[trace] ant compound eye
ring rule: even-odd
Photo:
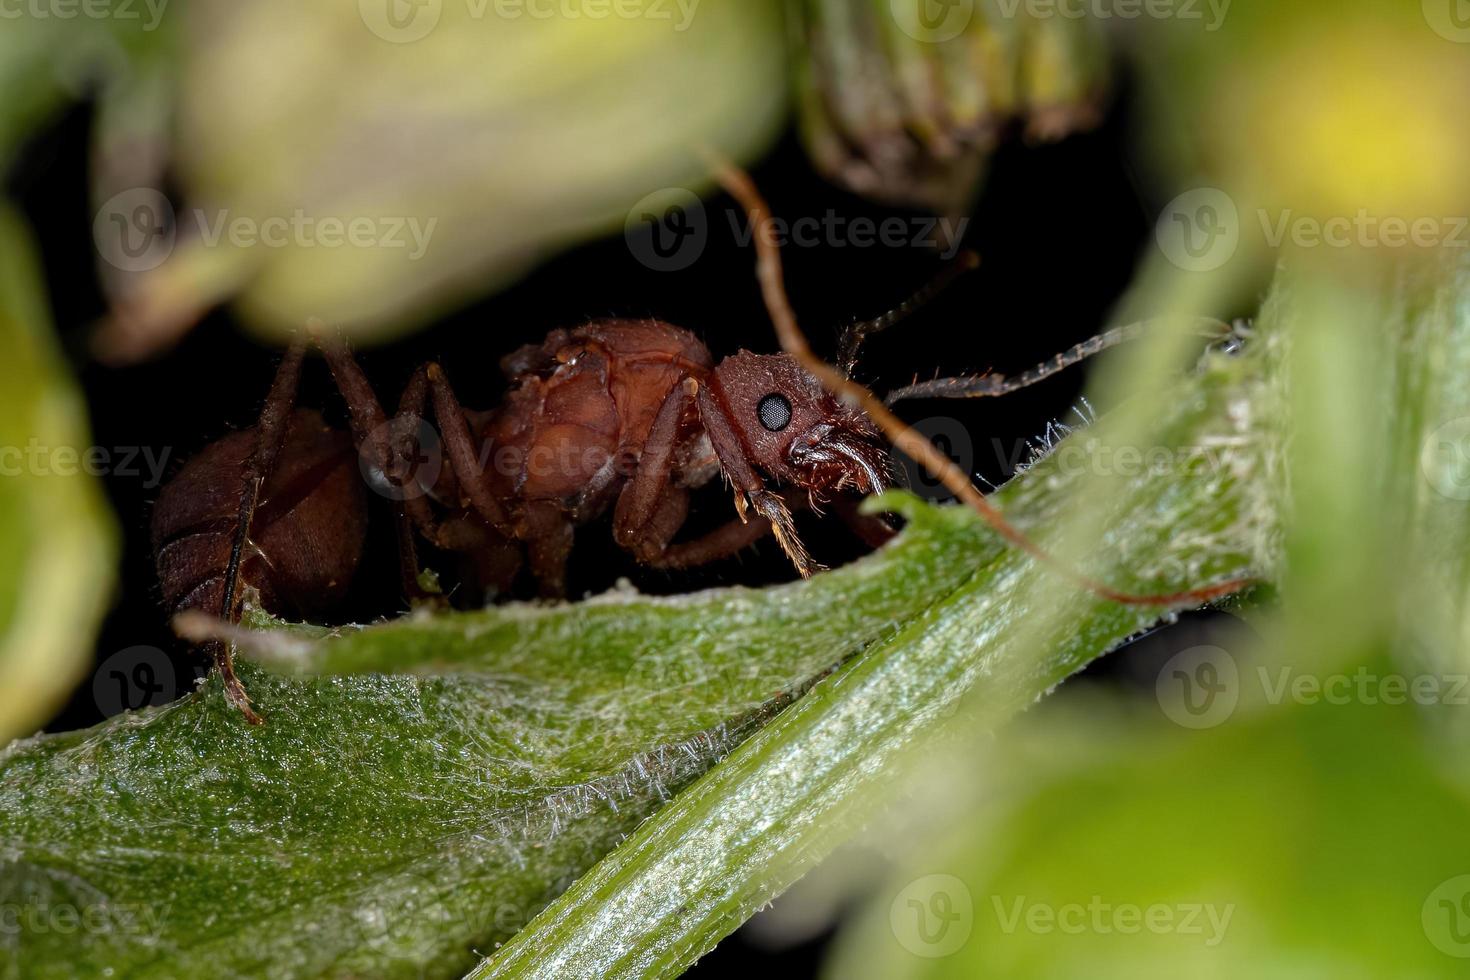
[[[783,430],[790,424],[792,417],[792,410],[791,405],[787,398],[779,394],[774,393],[766,396],[758,403],[758,415],[762,425],[770,432],[779,432]]]

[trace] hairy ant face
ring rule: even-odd
[[[864,494],[879,492],[890,483],[891,458],[878,430],[860,410],[842,404],[787,354],[759,355],[743,351],[722,361],[713,372],[713,383],[755,466],[781,482],[796,485],[818,494],[848,489]]]

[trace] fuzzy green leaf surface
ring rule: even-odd
[[[611,978],[675,977],[881,811],[906,764],[961,710],[984,725],[999,725],[1096,657],[1160,620],[1164,609],[1105,602],[1012,549],[976,562],[971,579],[888,640],[869,649],[851,668],[830,677],[664,808],[474,973],[477,978],[592,976]],[[1271,571],[1279,542],[1269,475],[1280,447],[1268,419],[1278,393],[1269,378],[1270,346],[1262,343],[1247,358],[1212,356],[1189,378],[1139,396],[1153,399],[1151,443],[1172,462],[1160,471],[1123,462],[1146,448],[1107,422],[1069,438],[999,495],[1006,512],[1054,552],[1082,543],[1060,541],[1056,530],[1083,505],[1102,509],[1104,535],[1079,561],[1085,573],[1151,595]],[[1095,499],[1098,486],[1109,483],[1105,499]]]
[[[300,630],[270,635],[264,645],[291,650],[286,672],[415,670],[423,673],[285,677],[245,664],[242,676],[268,723],[254,729],[227,707],[215,681],[179,703],[115,718],[94,729],[19,741],[0,757],[0,908],[17,910],[19,929],[0,932],[0,977],[86,976],[455,976],[510,935],[672,795],[715,763],[814,680],[865,646],[889,636],[967,578],[972,564],[999,550],[973,523],[949,512],[917,509],[904,536],[864,561],[804,583],[758,591],[728,589],[668,600],[617,593],[580,605],[505,607],[473,613],[414,618],[307,640]]]

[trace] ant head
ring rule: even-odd
[[[842,404],[787,354],[759,355],[744,351],[723,360],[714,371],[713,384],[754,465],[780,482],[800,486],[817,495],[849,488],[865,494],[880,492],[890,483],[892,465],[888,450],[877,428],[859,409]]]

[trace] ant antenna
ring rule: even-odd
[[[1080,343],[1068,350],[1014,377],[996,374],[942,378],[910,385],[890,392],[884,399],[886,405],[891,406],[901,401],[917,399],[952,399],[1000,397],[1031,386],[1103,352],[1138,338],[1156,321],[1144,321],[1114,328]],[[1229,324],[1210,318],[1200,317],[1195,319],[1200,326],[1199,334],[1216,341],[1230,337],[1233,329]]]
[[[949,263],[926,285],[897,307],[877,318],[853,323],[842,331],[835,360],[837,368],[845,375],[850,375],[855,367],[862,346],[869,337],[885,330],[916,313],[962,276],[980,267],[980,258],[974,251],[965,250]]]
[[[922,465],[954,495],[977,512],[1009,543],[1073,582],[1104,599],[1136,606],[1168,606],[1189,603],[1202,604],[1235,592],[1251,583],[1248,579],[1237,579],[1201,589],[1161,595],[1140,595],[1117,590],[1075,570],[1048,553],[1007,520],[997,507],[975,488],[968,475],[923,436],[892,413],[872,392],[814,355],[799,325],[784,285],[784,274],[777,237],[773,232],[769,208],[748,174],[711,150],[703,152],[720,184],[747,212],[757,253],[757,276],[769,315],[783,349],[833,393],[858,403],[897,448]]]

